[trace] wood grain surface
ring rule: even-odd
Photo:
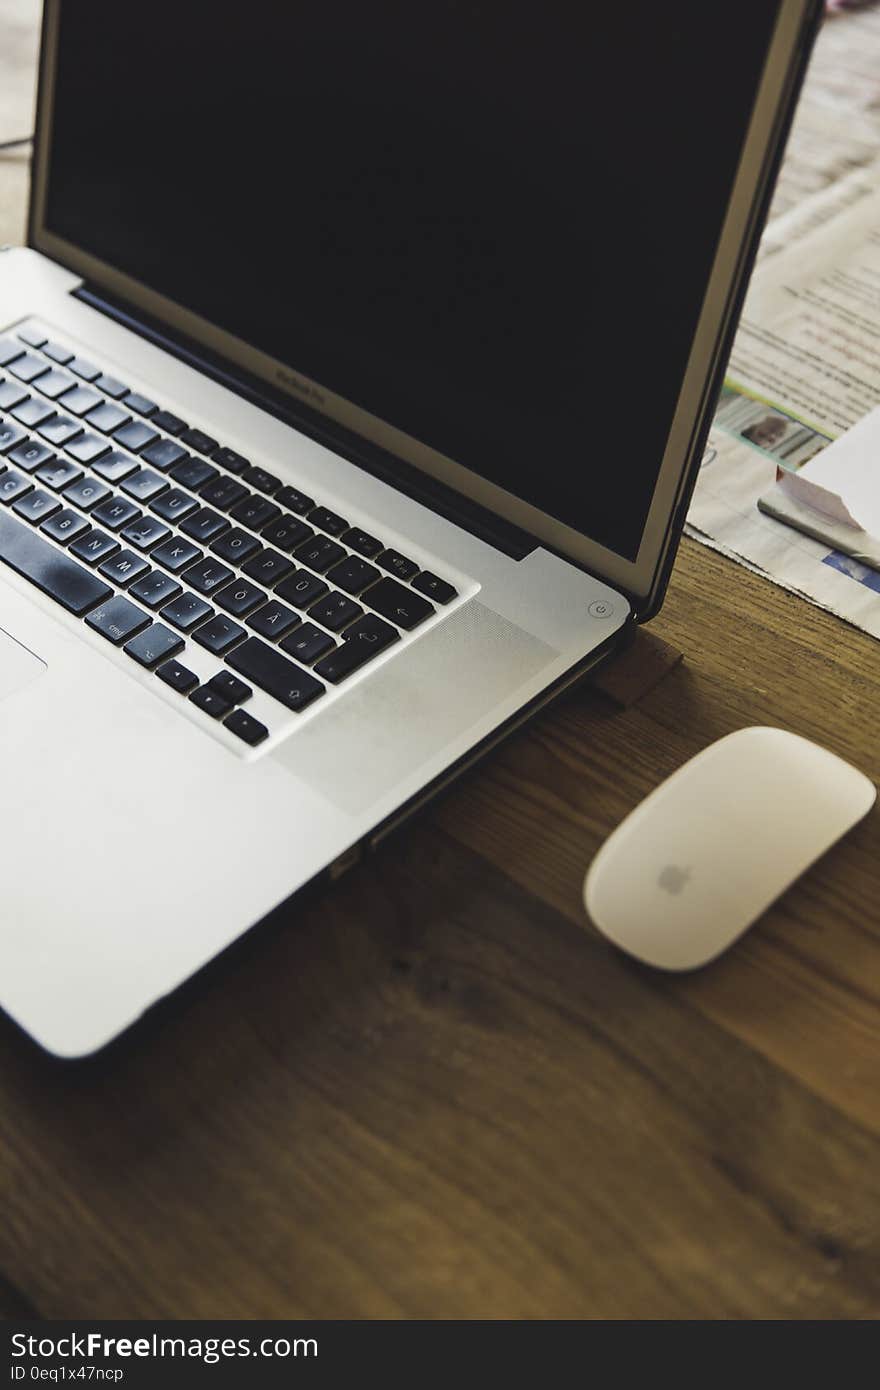
[[[816,739],[879,780],[880,648],[867,637],[688,540],[653,632],[684,652],[684,660],[629,708],[587,686],[536,720],[336,886],[280,912],[110,1050],[86,1064],[58,1064],[38,1053],[7,1021],[0,1022],[0,1311],[49,1317],[876,1318],[880,1307],[880,814],[876,810],[787,893],[744,940],[709,969],[681,978],[638,968],[604,943],[585,920],[579,894],[586,865],[614,825],[662,778],[708,742],[744,724],[772,723]]]

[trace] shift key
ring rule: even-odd
[[[325,686],[308,673],[259,639],[249,638],[225,657],[227,663],[291,710],[299,712],[325,692]]]

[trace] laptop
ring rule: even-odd
[[[100,1049],[286,899],[323,876],[332,882],[495,742],[614,653],[660,607],[820,4],[807,0],[744,0],[724,23],[704,0],[602,6],[442,1],[423,6],[329,0],[319,7],[259,0],[238,7],[46,0],[28,246],[0,253],[0,842],[4,863],[0,940],[0,1007],[47,1051],[70,1058]]]

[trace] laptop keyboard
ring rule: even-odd
[[[246,710],[255,685],[291,713],[300,713],[459,596],[454,586],[306,494],[188,423],[29,324],[0,340],[0,563],[4,563],[202,712],[252,747],[274,731]],[[215,673],[202,679],[186,665],[190,643],[217,657]]]

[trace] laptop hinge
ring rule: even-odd
[[[127,303],[84,284],[72,291],[73,295],[270,414],[306,434],[515,560],[523,559],[542,544],[537,538],[514,526],[402,460],[271,387],[268,383],[249,375],[191,339],[169,333],[167,327],[143,314]]]

